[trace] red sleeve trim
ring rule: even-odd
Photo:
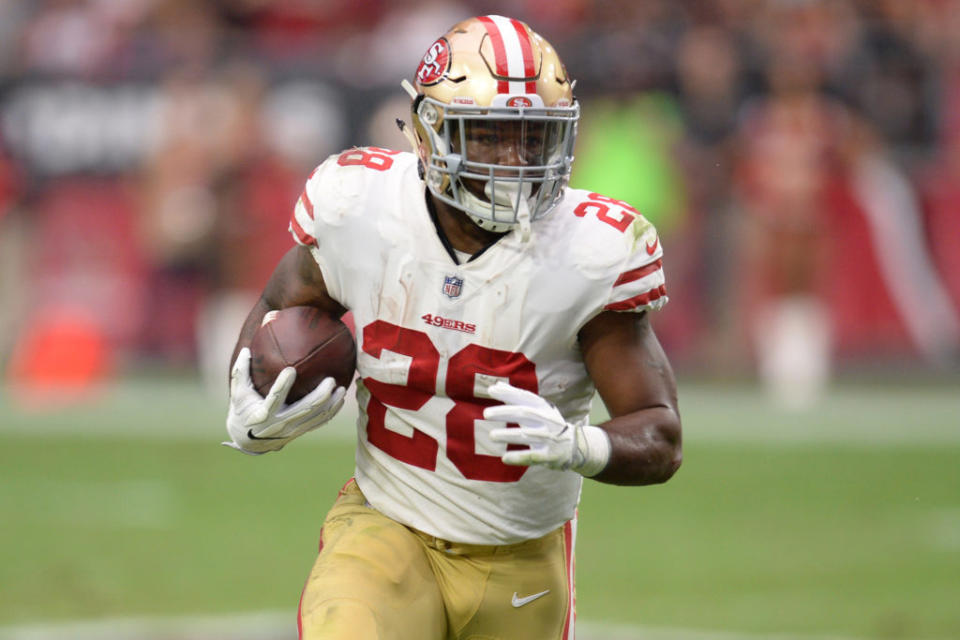
[[[311,246],[316,246],[317,242],[314,237],[306,233],[297,221],[295,217],[292,217],[290,222],[289,229],[294,235],[296,237],[297,241],[304,245]]]
[[[660,285],[659,287],[642,294],[620,301],[607,304],[603,310],[621,311],[630,310],[650,303],[666,295],[665,285]]]
[[[618,277],[613,286],[617,286],[626,283],[638,280],[658,270],[662,267],[662,260],[658,259],[658,260],[638,268],[627,271],[623,273]]]
[[[306,186],[300,198],[300,200],[303,204],[305,210],[311,220],[315,219],[314,218],[314,209],[313,205],[308,196]]]

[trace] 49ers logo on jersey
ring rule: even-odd
[[[426,314],[420,318],[427,324],[435,327],[439,327],[445,329],[449,329],[471,334],[475,333],[476,329],[476,325],[472,323],[468,323],[458,320],[443,317],[438,315]]]
[[[450,47],[446,38],[441,37],[430,46],[417,69],[416,76],[419,83],[426,86],[433,85],[443,80],[450,66],[451,58]]]

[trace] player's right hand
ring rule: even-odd
[[[517,424],[519,428],[503,428],[490,430],[490,437],[494,442],[525,446],[521,449],[507,451],[501,458],[504,463],[510,465],[542,465],[555,470],[572,470],[587,476],[594,476],[603,469],[609,460],[611,448],[609,438],[604,430],[596,426],[568,423],[557,407],[538,395],[527,390],[515,387],[501,380],[490,386],[488,390],[490,396],[504,404],[487,407],[483,413],[485,419]]]
[[[316,388],[299,400],[291,404],[285,404],[285,399],[296,378],[296,370],[292,367],[283,368],[265,398],[259,395],[250,379],[250,366],[251,354],[249,348],[242,348],[231,370],[230,398],[226,427],[231,440],[221,444],[251,455],[256,455],[280,449],[294,439],[328,422],[339,410],[343,404],[346,388],[337,385],[332,377],[325,378]]]

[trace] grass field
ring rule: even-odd
[[[659,637],[694,638],[691,628],[712,632],[702,638],[815,637],[934,639],[960,638],[960,395],[955,388],[840,388],[815,413],[785,414],[768,405],[754,390],[687,385],[680,387],[686,439],[684,467],[668,485],[650,488],[618,488],[587,482],[582,500],[578,552],[578,617],[586,625],[634,625],[665,631]],[[0,554],[0,631],[40,623],[122,617],[219,616],[287,611],[292,621],[303,580],[313,559],[322,517],[352,468],[351,409],[331,425],[279,453],[253,459],[218,446],[222,431],[223,399],[210,399],[188,382],[152,381],[123,385],[84,405],[40,410],[24,408],[6,396],[0,399]]]

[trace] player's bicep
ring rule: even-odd
[[[661,408],[676,412],[677,404],[676,382],[669,362],[650,324],[646,313],[606,311],[595,317],[580,330],[579,339],[586,367],[611,416],[615,417],[646,409]]]
[[[239,334],[230,362],[234,362],[241,348],[249,346],[257,329],[261,324],[264,317],[271,310],[297,306],[311,306],[319,308],[336,317],[342,316],[346,309],[329,295],[321,272],[308,247],[301,245],[296,245],[287,252],[279,262],[270,277],[260,297],[247,316]]]
[[[280,261],[271,276],[263,292],[261,299],[268,309],[277,309],[295,306],[311,306],[319,308],[339,318],[346,310],[342,305],[330,296],[321,271],[309,248],[301,244],[290,249]]]

